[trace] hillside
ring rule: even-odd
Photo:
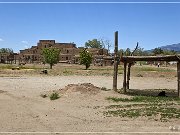
[[[179,53],[180,49],[180,43],[176,44],[175,44],[163,46],[159,47],[164,50],[171,50],[178,51]]]

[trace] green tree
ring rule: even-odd
[[[121,48],[118,52],[118,54],[120,57],[123,56],[125,51],[122,49]]]
[[[154,56],[155,55],[162,54],[165,52],[160,48],[155,48],[153,51]]]
[[[92,39],[94,40],[87,40],[89,41],[85,43],[85,47],[88,48],[103,48],[103,46],[102,42],[97,39]]]
[[[59,60],[59,58],[60,50],[56,48],[44,48],[43,50],[43,54],[45,62],[49,64],[50,64],[50,69],[52,69],[52,66],[58,62]]]
[[[136,50],[135,50],[133,55],[136,56],[143,56],[144,54],[144,48],[142,48],[138,46]]]
[[[90,65],[92,62],[92,54],[90,53],[85,49],[81,52],[80,53],[80,64],[82,64],[86,66],[86,71],[90,66]]]
[[[125,52],[124,53],[125,56],[130,56],[131,55],[131,51],[130,48],[127,48]]]

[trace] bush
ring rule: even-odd
[[[50,100],[55,100],[61,97],[59,95],[58,93],[52,93],[50,96]]]

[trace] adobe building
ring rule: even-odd
[[[39,40],[39,43],[38,41],[37,46],[32,46],[31,48],[23,50],[20,50],[19,59],[20,63],[41,63],[43,60],[42,51],[44,48],[55,47],[53,48],[58,48],[60,51],[60,60],[64,61],[66,60],[70,60],[73,54],[73,51],[76,47],[76,45],[72,43],[55,43],[55,40]]]
[[[55,47],[53,48],[58,48],[60,51],[59,59],[60,61],[58,62],[69,63],[75,64],[79,63],[79,53],[86,48],[81,47],[77,48],[75,43],[56,43],[55,40],[39,40],[39,42],[38,41],[37,46],[32,46],[31,48],[23,50],[20,50],[19,58],[19,62],[22,63],[42,63],[43,61],[42,51],[44,48]],[[89,48],[86,50],[89,51],[93,56],[93,62],[96,62],[96,57],[103,56],[108,56],[108,52],[107,49]]]
[[[15,63],[16,65],[16,61],[18,60],[18,54],[16,53],[0,53],[0,63],[9,64]]]

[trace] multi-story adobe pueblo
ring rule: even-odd
[[[58,62],[70,63],[74,64],[75,63],[79,63],[79,53],[85,48],[81,47],[77,48],[75,43],[56,43],[55,40],[39,40],[39,43],[38,41],[37,46],[32,46],[31,48],[23,50],[20,50],[19,58],[19,62],[22,63],[42,63],[43,61],[42,51],[44,48],[55,47],[53,48],[58,48],[60,51],[59,59],[60,61]],[[86,50],[89,51],[93,56],[93,64],[108,65],[112,65],[112,59],[108,57],[108,53],[107,49],[89,48]]]

